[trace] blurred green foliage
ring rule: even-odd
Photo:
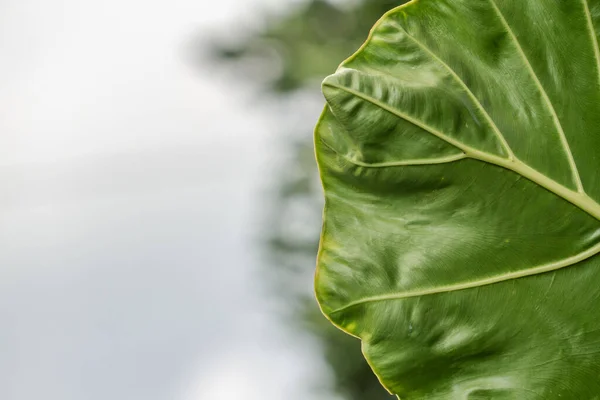
[[[269,89],[274,93],[284,93],[303,88],[315,80],[321,81],[324,77],[332,73],[343,60],[355,52],[366,39],[369,31],[374,24],[386,11],[405,2],[401,0],[374,0],[337,2],[339,5],[323,0],[311,0],[289,8],[291,12],[266,16],[266,22],[262,30],[252,33],[243,41],[234,45],[221,43],[215,47],[218,58],[238,60],[250,56],[268,57],[276,55],[278,60],[271,60],[282,64],[278,67],[280,73],[268,82]]]
[[[268,228],[265,239],[269,261],[269,276],[273,277],[273,287],[278,289],[277,293],[285,302],[285,313],[293,323],[298,323],[319,339],[325,359],[333,372],[335,393],[347,400],[388,400],[393,398],[382,387],[362,356],[359,341],[337,330],[321,314],[310,288],[298,288],[296,283],[308,281],[298,278],[313,274],[318,243],[322,204],[322,194],[313,153],[312,131],[315,121],[309,119],[304,126],[289,127],[290,131],[300,130],[301,134],[286,132],[283,136],[289,137],[292,156],[280,171],[276,183],[277,190],[265,224]],[[369,30],[386,11],[405,2],[401,0],[369,0],[331,3],[323,0],[312,0],[290,7],[288,12],[266,16],[266,22],[260,30],[246,34],[242,41],[234,43],[218,43],[213,46],[214,54],[221,62],[239,63],[237,71],[242,70],[249,60],[258,60],[261,67],[258,73],[264,73],[262,81],[270,96],[286,97],[304,89],[318,91],[318,84],[326,76],[334,72],[338,64],[353,53],[366,40]]]

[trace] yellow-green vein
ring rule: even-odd
[[[583,193],[584,191],[580,176],[573,156],[564,131],[561,123],[548,95],[543,87],[521,45],[501,11],[496,4],[494,0],[489,0],[499,19],[514,43],[517,50],[520,56],[523,60],[531,76],[539,90],[550,112],[555,125],[558,131],[561,142],[571,168],[572,176],[578,192]]]
[[[598,82],[600,86],[600,50],[591,14],[587,0],[582,0],[584,11],[586,17],[588,29],[592,43],[593,51],[595,56],[597,73],[598,77]]]
[[[524,177],[564,199],[586,212],[600,221],[600,205],[584,193],[571,190],[562,185],[543,174],[516,158],[509,160],[471,147],[426,124],[421,121],[402,112],[377,99],[355,90],[325,81],[323,85],[346,92],[372,104],[400,118],[417,126],[463,151],[467,157],[475,159],[508,169]]]
[[[336,313],[355,306],[365,303],[408,298],[462,290],[484,286],[506,281],[549,272],[564,268],[582,261],[599,253],[600,251],[600,243],[578,254],[552,263],[546,264],[531,268],[499,275],[474,281],[464,282],[455,284],[409,291],[372,296],[356,300],[345,305],[330,312],[330,314]]]

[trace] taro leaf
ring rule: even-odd
[[[326,198],[323,230],[316,277],[316,292],[323,311],[336,326],[362,339],[364,355],[386,388],[403,399],[600,399],[600,255],[600,57],[599,53],[600,0],[418,0],[390,11],[377,23],[365,45],[322,84],[328,104],[316,129],[316,151]]]

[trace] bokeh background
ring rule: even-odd
[[[239,400],[391,400],[362,359],[359,342],[334,329],[321,315],[312,294],[312,279],[320,225],[322,197],[312,150],[312,130],[323,104],[319,82],[363,42],[375,20],[402,0],[107,0],[100,2],[76,0],[0,0],[0,400]]]

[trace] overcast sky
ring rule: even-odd
[[[291,335],[272,315],[257,282],[258,259],[254,237],[261,191],[275,158],[269,119],[251,105],[251,96],[232,82],[214,76],[214,70],[195,71],[182,60],[182,47],[198,30],[252,23],[258,0],[102,0],[0,0],[0,399],[7,400],[293,400],[308,399],[307,387],[317,383],[322,371],[310,339]]]

